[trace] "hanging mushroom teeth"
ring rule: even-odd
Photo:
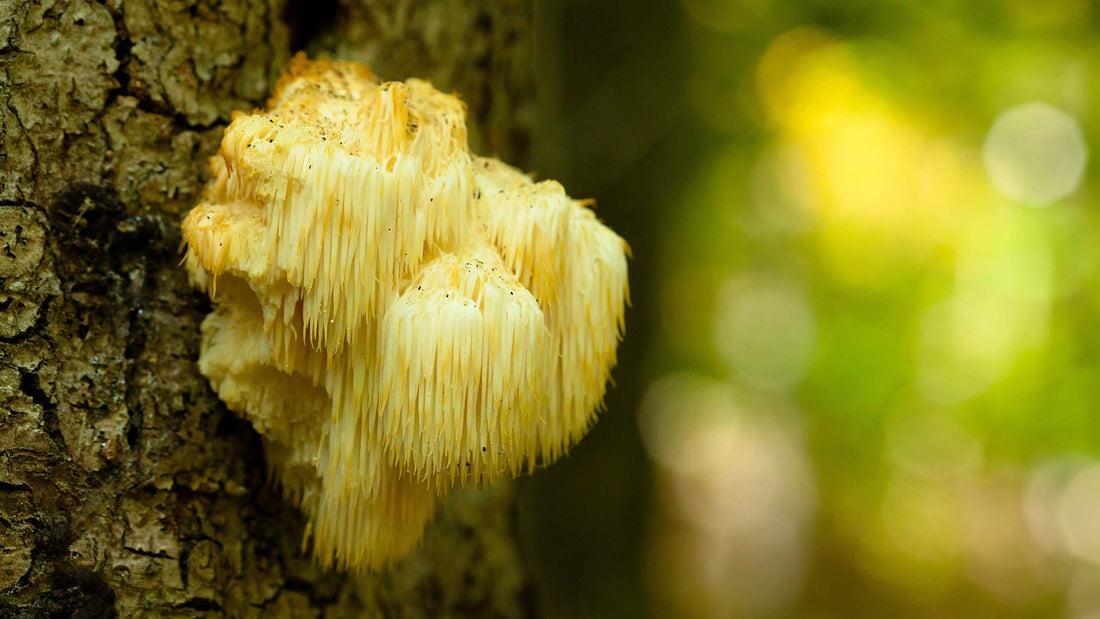
[[[378,408],[383,440],[395,464],[422,478],[436,477],[445,484],[492,482],[502,476],[514,476],[534,464],[539,426],[538,399],[544,392],[545,364],[553,359],[544,318],[537,302],[501,261],[494,248],[485,246],[465,255],[444,254],[427,265],[387,312],[382,328],[381,397]]]
[[[593,413],[600,405],[614,361],[627,299],[627,246],[615,233],[601,224],[590,209],[569,198],[560,184],[550,180],[534,184],[500,162],[482,161],[479,185],[483,187],[482,216],[491,239],[521,283],[539,299],[557,356],[543,368],[549,382],[539,416],[546,421],[539,428],[539,452],[544,459],[555,460],[586,433],[594,419]]]
[[[320,565],[355,570],[376,569],[416,547],[435,504],[454,485],[491,483],[559,458],[594,423],[614,361],[627,294],[625,243],[554,182],[537,183],[499,161],[475,157],[467,149],[464,104],[421,81],[379,83],[361,64],[309,60],[299,54],[278,83],[266,110],[238,115],[227,128],[202,200],[184,220],[185,262],[192,284],[210,293],[215,310],[204,320],[199,368],[229,407],[250,421],[263,436],[273,477],[310,518],[307,538]]]

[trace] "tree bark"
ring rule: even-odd
[[[233,110],[260,106],[294,48],[366,62],[383,78],[426,77],[468,101],[473,148],[522,166],[533,82],[530,70],[529,6],[517,1],[324,0],[0,0],[0,617],[186,617],[529,616],[536,612],[515,542],[513,486],[457,493],[439,511],[419,552],[382,573],[359,579],[315,569],[300,548],[304,518],[268,484],[260,440],[250,426],[225,409],[196,368],[199,323],[210,308],[203,296],[189,289],[178,251],[180,218],[193,205],[205,180],[205,167]]]

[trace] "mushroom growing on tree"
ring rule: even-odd
[[[475,156],[468,150],[463,103],[419,80],[379,83],[364,65],[309,60],[299,54],[278,83],[265,111],[237,115],[225,132],[203,199],[183,221],[187,268],[194,285],[210,293],[215,308],[203,323],[199,367],[223,400],[262,434],[270,467],[284,492],[305,510],[315,559],[322,565],[357,570],[377,568],[415,548],[439,498],[457,484],[486,484],[556,460],[587,431],[600,407],[622,329],[627,290],[626,243],[554,181],[538,182],[497,160]]]

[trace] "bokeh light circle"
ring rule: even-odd
[[[1074,192],[1082,180],[1088,155],[1088,149],[1079,124],[1071,115],[1046,103],[1035,102],[1016,106],[1000,114],[987,135],[983,147],[983,161],[991,182],[998,192],[1012,200],[1032,206],[1042,206],[1063,198]]]

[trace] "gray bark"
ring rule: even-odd
[[[518,2],[310,0],[285,6],[285,0],[43,0],[0,0],[0,616],[161,617],[527,616],[535,612],[515,543],[513,487],[457,493],[438,513],[419,552],[386,572],[357,581],[340,574],[319,572],[299,549],[304,519],[269,486],[258,435],[223,407],[196,368],[199,323],[210,307],[203,296],[189,289],[178,254],[180,218],[194,203],[230,112],[260,106],[294,46],[369,63],[382,78],[426,77],[468,101],[475,150],[522,165],[532,85],[528,33],[530,8]]]

